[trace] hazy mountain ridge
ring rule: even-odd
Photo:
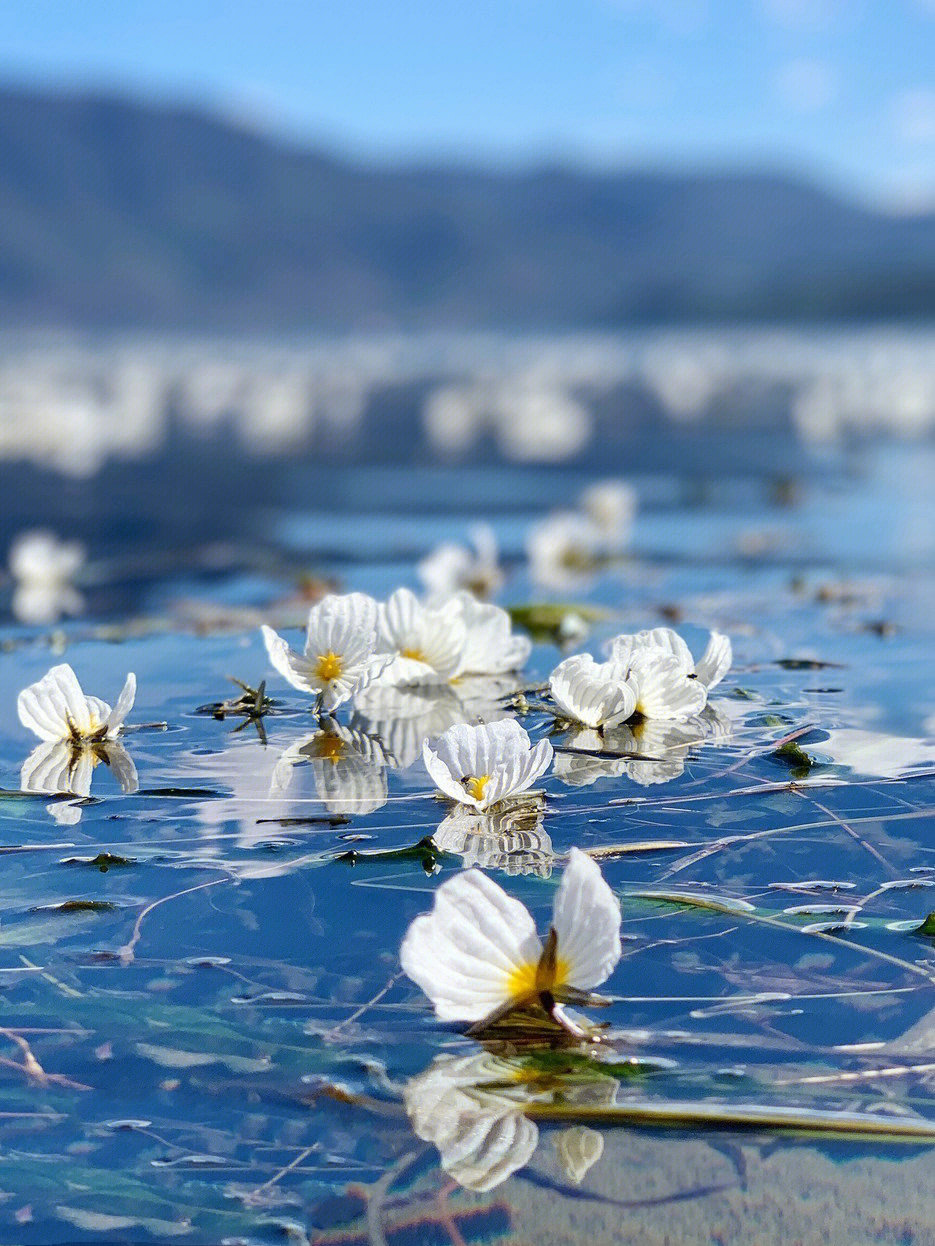
[[[603,173],[560,168],[505,173],[454,167],[368,167],[275,140],[201,112],[93,96],[0,90],[0,322],[259,329],[316,326],[556,326],[695,319],[926,316],[935,314],[935,215],[907,219],[876,213],[792,178],[758,173],[669,174],[629,171]]]

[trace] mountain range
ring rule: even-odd
[[[896,216],[872,209],[800,177],[770,171],[600,171],[557,165],[512,170],[452,164],[366,164],[256,131],[209,112],[96,94],[7,87],[0,90],[0,324],[279,332],[293,329],[445,327],[561,328],[692,321],[921,318],[935,314],[935,215]]]

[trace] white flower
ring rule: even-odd
[[[730,640],[726,635],[713,631],[709,635],[709,640],[703,655],[696,664],[686,642],[673,629],[662,627],[616,637],[612,643],[612,655],[619,661],[628,661],[632,654],[653,649],[669,654],[675,658],[684,674],[697,680],[708,690],[719,684],[728,671],[732,661],[732,648]]]
[[[614,639],[610,659],[625,671],[625,678],[635,691],[636,697],[634,712],[644,718],[668,719],[682,721],[696,716],[704,710],[707,698],[705,685],[698,679],[691,676],[677,657],[659,646],[639,643],[636,637],[621,636]]]
[[[72,586],[72,580],[84,563],[86,555],[83,546],[76,542],[62,542],[51,532],[35,531],[19,535],[12,544],[9,553],[10,573],[18,583],[13,595],[12,609],[15,616],[23,622],[38,624],[53,622],[63,614],[76,615],[82,612],[85,604],[82,595]]]
[[[136,676],[130,672],[113,710],[107,703],[83,693],[73,670],[67,663],[53,667],[41,680],[20,692],[17,705],[20,722],[44,741],[98,742],[116,737],[133,705],[136,691]]]
[[[555,1016],[553,1002],[579,998],[607,979],[621,955],[619,903],[591,858],[574,847],[555,897],[551,930],[543,947],[529,911],[478,869],[465,870],[437,888],[433,910],[413,920],[401,946],[402,969],[417,983],[433,1003],[437,1017],[443,1021],[489,1022],[515,1009],[539,1003]]]
[[[527,800],[514,804],[504,804],[489,812],[482,812],[460,804],[447,815],[433,834],[432,839],[441,851],[461,856],[466,867],[475,865],[489,869],[500,869],[511,875],[533,873],[541,877],[550,877],[553,855],[550,837],[543,827],[543,803]]]
[[[628,542],[637,504],[637,494],[630,485],[618,480],[606,480],[593,484],[584,490],[580,498],[580,504],[584,512],[599,530],[609,552],[619,552]]]
[[[314,778],[316,792],[328,811],[339,814],[368,814],[382,807],[387,802],[386,754],[380,742],[363,733],[329,721],[326,725],[286,749],[277,762],[270,785],[270,796],[280,796],[290,787],[295,766],[310,762]]]
[[[20,786],[23,791],[51,794],[67,793],[79,797],[87,797],[90,793],[93,770],[101,761],[111,770],[125,795],[138,791],[138,778],[135,766],[128,752],[118,740],[109,738],[93,742],[74,742],[69,739],[48,740],[38,746],[25,760],[21,769]],[[49,814],[59,823],[74,825],[81,819],[81,805],[69,802],[56,802],[47,806]]]
[[[531,653],[532,643],[528,636],[513,633],[509,613],[495,604],[480,602],[468,592],[461,592],[442,605],[443,612],[460,621],[466,631],[459,675],[500,675],[519,670],[524,666]]]
[[[383,683],[403,684],[445,684],[462,672],[466,633],[464,622],[455,614],[424,606],[412,591],[401,587],[379,609],[377,651],[393,658],[382,674]]]
[[[594,729],[612,726],[630,717],[636,709],[637,698],[636,689],[627,681],[628,669],[616,662],[597,663],[590,655],[582,654],[566,658],[552,672],[549,681],[552,698],[563,717]]]
[[[575,512],[557,512],[536,525],[528,533],[526,544],[531,576],[535,582],[544,587],[558,589],[574,588],[586,583],[597,566],[602,535],[592,520]]]
[[[437,1146],[443,1170],[464,1187],[482,1193],[495,1188],[528,1162],[537,1147],[539,1136],[537,1125],[523,1114],[523,1106],[535,1097],[514,1062],[484,1051],[467,1056],[439,1055],[425,1071],[410,1079],[404,1089],[405,1106],[416,1136]]]
[[[374,658],[377,635],[378,603],[362,592],[344,595],[328,595],[309,611],[304,654],[297,653],[271,628],[264,625],[261,630],[271,664],[292,686],[316,696],[326,711],[334,710],[371,682],[386,667],[386,661]]]
[[[506,718],[489,724],[456,724],[439,736],[433,745],[427,739],[423,746],[423,759],[428,773],[442,792],[456,801],[483,811],[500,801],[528,790],[548,770],[553,754],[552,745],[545,738],[532,747],[528,733],[513,719]]]
[[[472,528],[470,534],[476,553],[463,546],[450,542],[442,543],[418,564],[417,571],[431,599],[443,599],[460,590],[466,590],[480,597],[491,596],[501,587],[504,577],[499,561],[496,540],[492,528],[486,524],[479,524]]]

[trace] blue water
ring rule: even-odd
[[[316,731],[307,702],[269,670],[256,625],[261,617],[301,623],[293,582],[299,568],[381,596],[415,579],[414,564],[438,539],[462,539],[472,518],[492,521],[511,571],[502,603],[543,601],[522,564],[523,535],[532,519],[573,499],[584,478],[575,472],[342,469],[310,477],[306,504],[262,505],[244,515],[251,540],[223,567],[204,550],[149,576],[132,570],[162,551],[159,531],[101,562],[86,617],[58,630],[5,625],[0,670],[2,817],[0,1223],[4,1242],[433,1242],[825,1240],[824,1200],[839,1209],[841,1241],[935,1241],[934,1153],[923,1143],[792,1134],[768,1123],[634,1127],[623,1109],[638,1103],[809,1112],[935,1123],[931,1078],[935,1045],[935,944],[913,930],[935,906],[932,777],[903,741],[933,735],[931,636],[934,558],[931,448],[882,443],[829,463],[802,459],[795,496],[778,501],[768,478],[697,477],[677,468],[637,479],[643,501],[629,557],[561,598],[607,609],[584,644],[595,654],[614,632],[676,619],[696,651],[710,625],[734,637],[735,667],[716,695],[720,730],[671,758],[667,771],[607,769],[579,787],[548,775],[543,851],[493,868],[495,877],[545,924],[568,848],[603,848],[602,870],[624,905],[624,957],[607,985],[606,1042],[592,1057],[489,1051],[434,1019],[421,993],[398,972],[402,933],[461,859],[418,846],[446,817],[416,756],[420,740],[457,718],[458,707],[436,700],[351,726],[378,736],[391,761],[338,777],[324,800],[312,764],[298,764],[284,793],[271,786],[281,754]],[[15,719],[15,693],[64,657],[88,689],[112,701],[129,669],[140,681],[131,724],[125,743],[139,774],[139,791],[127,796],[102,764],[85,803],[16,794],[31,741]],[[507,1113],[514,1157],[537,1131],[529,1158],[485,1190],[465,1184],[418,1123],[429,1074],[488,1081],[493,1057],[504,1059],[516,1109]],[[198,711],[236,693],[227,676],[266,686],[275,703],[260,724]],[[823,747],[838,728],[874,733],[855,763]],[[526,679],[537,684],[561,656],[554,644],[537,643]],[[506,1126],[481,1098],[467,1115],[479,1138]],[[797,732],[808,775],[800,755],[775,756],[776,743]],[[870,898],[846,930],[837,911]],[[551,728],[543,713],[523,720],[535,737]]]

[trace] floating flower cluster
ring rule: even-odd
[[[731,641],[715,632],[697,663],[680,635],[665,628],[614,637],[603,661],[586,652],[567,657],[556,666],[534,707],[553,736],[567,737],[559,752],[546,735],[534,740],[515,715],[530,710],[518,678],[531,653],[531,639],[514,631],[508,611],[475,597],[481,562],[492,587],[497,559],[491,540],[481,539],[476,562],[459,561],[457,576],[433,570],[435,593],[426,601],[402,587],[382,603],[363,593],[327,595],[310,609],[301,650],[265,625],[261,634],[272,666],[290,685],[310,697],[315,727],[284,750],[273,767],[268,794],[275,799],[289,791],[297,766],[309,765],[319,799],[331,813],[366,815],[387,801],[387,769],[421,761],[439,793],[450,804],[436,832],[436,849],[460,855],[468,867],[437,888],[432,912],[414,920],[400,949],[403,969],[427,994],[440,1020],[470,1023],[479,1033],[510,1017],[537,1014],[579,1040],[593,1033],[568,1015],[564,1005],[600,1002],[591,992],[609,977],[621,954],[619,904],[591,856],[572,847],[555,898],[551,926],[540,940],[529,911],[477,867],[550,875],[555,856],[543,822],[546,795],[536,787],[556,760],[556,773],[568,783],[592,782],[587,768],[606,764],[614,774],[638,764],[664,766],[673,737],[681,750],[704,736],[708,694],[731,665]],[[134,703],[136,684],[131,674],[114,707],[84,694],[71,667],[63,663],[19,694],[19,719],[43,741],[23,766],[22,788],[57,796],[88,797],[93,767],[104,761],[127,793],[137,789],[134,764],[117,738]],[[582,499],[606,552],[614,549],[633,509],[619,489],[603,484]],[[49,805],[54,817],[74,822],[82,814],[75,800]],[[246,689],[251,712],[263,706],[265,692]],[[347,705],[351,719],[340,723],[335,715]]]

